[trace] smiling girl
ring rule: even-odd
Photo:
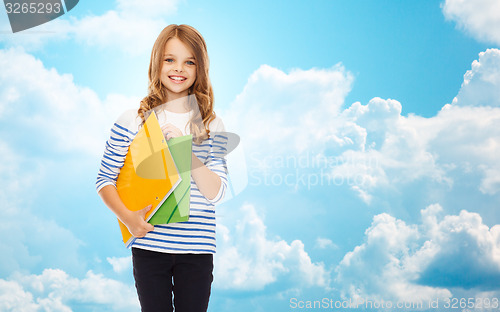
[[[215,251],[215,205],[223,199],[227,186],[227,172],[226,161],[219,151],[224,150],[228,138],[220,134],[225,129],[222,120],[213,112],[213,93],[208,73],[209,67],[206,44],[200,33],[189,25],[169,25],[161,32],[153,46],[148,74],[149,82],[148,95],[141,101],[139,110],[128,110],[120,116],[111,129],[111,136],[107,141],[96,183],[97,191],[103,201],[127,227],[132,234],[137,238],[132,245],[133,271],[142,311],[173,311],[173,305],[176,312],[195,311],[207,311],[213,274],[213,255]],[[151,205],[135,212],[127,209],[116,191],[116,181],[131,142],[144,122],[146,112],[159,107],[163,109],[163,118],[159,118],[166,140],[188,134],[193,134],[193,144],[191,180],[191,197],[189,221],[155,226],[145,222],[145,215],[151,209]]]

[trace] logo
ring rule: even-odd
[[[71,10],[78,4],[79,0],[27,0],[23,1],[17,0],[4,0],[6,10],[13,33],[19,32],[31,28],[35,27],[55,19],[63,15]]]

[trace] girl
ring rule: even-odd
[[[133,273],[142,311],[173,311],[173,305],[176,312],[194,311],[198,312],[207,310],[213,276],[213,255],[215,251],[215,206],[224,196],[227,186],[227,170],[223,152],[227,137],[219,134],[225,130],[222,121],[213,111],[213,93],[208,73],[209,67],[206,44],[200,33],[189,25],[168,25],[160,34],[153,47],[148,73],[149,79],[148,95],[141,101],[139,109],[127,111],[120,116],[112,128],[110,137],[106,145],[96,183],[97,191],[103,201],[127,227],[137,239],[132,245]],[[189,221],[155,226],[145,222],[145,215],[151,209],[151,205],[137,212],[129,211],[120,199],[116,189],[116,181],[131,142],[145,120],[145,112],[164,107],[159,121],[166,139],[189,134],[193,135],[190,212]]]

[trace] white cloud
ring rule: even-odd
[[[95,46],[101,48],[110,48],[116,51],[123,51],[133,55],[137,55],[150,51],[157,37],[162,29],[167,25],[165,21],[157,18],[150,18],[146,16],[136,15],[135,12],[127,12],[111,10],[102,15],[96,16],[86,16],[79,20],[74,20],[69,28],[69,36],[73,37],[80,43],[86,46]]]
[[[458,286],[466,289],[475,288],[486,290],[498,289],[498,280],[500,276],[500,225],[496,225],[490,228],[484,224],[480,215],[463,210],[457,215],[449,215],[444,217],[442,221],[438,222],[432,212],[423,210],[423,215],[426,221],[425,225],[430,233],[428,241],[422,249],[423,256],[433,256],[425,260],[426,264],[419,277],[419,282],[440,287],[449,287]]]
[[[434,204],[421,211],[422,223],[418,225],[410,225],[385,213],[374,216],[372,224],[366,231],[365,242],[346,254],[336,269],[337,274],[336,281],[344,297],[380,300],[399,300],[409,302],[418,302],[451,297],[456,289],[474,289],[469,295],[485,290],[498,289],[496,282],[500,276],[500,226],[496,225],[490,228],[483,223],[479,214],[462,210],[459,215],[447,215],[441,218],[442,206]]]
[[[316,243],[315,247],[319,249],[337,249],[338,247],[333,241],[327,238],[319,237],[316,239]]]
[[[237,97],[228,111],[223,112],[228,129],[235,129],[250,150],[260,150],[253,147],[271,146],[278,152],[304,152],[319,140],[324,141],[326,136],[327,141],[334,140],[343,141],[336,134],[335,117],[343,104],[345,97],[350,90],[353,79],[352,75],[339,64],[329,69],[314,69],[306,70],[296,69],[287,74],[277,69],[267,65],[263,65],[252,74],[242,92]],[[237,123],[243,115],[253,122],[243,126]],[[269,126],[273,127],[273,134],[269,133]]]
[[[500,108],[496,107],[455,107],[447,105],[443,108],[436,117],[431,120],[432,129],[434,129],[433,137],[428,140],[427,144],[430,151],[439,156],[440,163],[456,171],[461,170],[462,172],[473,171],[483,174],[478,182],[479,190],[484,193],[492,195],[500,191],[499,181],[495,173],[500,170],[500,166],[495,155],[499,155],[500,151],[500,129],[496,126],[500,121]]]
[[[101,154],[104,147],[104,141],[114,120],[127,108],[137,106],[139,98],[126,98],[120,95],[109,95],[102,102],[91,89],[75,85],[72,75],[59,73],[53,68],[49,69],[44,66],[42,62],[18,48],[5,50],[0,50],[0,95],[5,95],[0,103],[0,120],[4,126],[2,132],[8,131],[4,138],[22,145],[24,141],[27,146],[36,146],[42,149],[53,149],[64,152],[75,151],[96,155]]]
[[[262,65],[251,75],[246,86],[227,110],[221,112],[226,124],[226,128],[239,134],[246,150],[253,185],[262,183],[275,185],[283,183],[296,189],[303,187],[310,188],[309,181],[299,180],[303,173],[311,173],[310,162],[319,155],[325,148],[337,150],[361,147],[364,143],[359,132],[365,130],[348,125],[338,118],[354,77],[340,64],[328,69],[293,70],[287,73],[267,65]],[[243,116],[252,123],[238,123]],[[321,180],[319,174],[310,177],[315,180]]]
[[[401,115],[401,104],[394,100],[388,99],[374,98],[366,105],[355,103],[341,114],[340,120],[348,127],[363,130],[351,131],[350,135],[355,141],[364,142],[361,147],[340,151],[340,163],[331,170],[331,176],[335,179],[343,178],[348,185],[352,185],[352,189],[357,192],[365,202],[369,203],[372,197],[373,190],[378,187],[388,188],[401,183],[407,183],[423,177],[436,181],[441,181],[449,183],[442,169],[436,164],[437,156],[427,150],[426,141],[427,137],[406,118]]]
[[[487,49],[486,51],[479,53],[479,59],[473,61],[471,69],[466,72],[461,88],[458,94],[453,100],[452,104],[462,106],[483,106],[500,107],[500,50],[496,49]]]
[[[21,33],[9,34],[0,37],[0,42],[4,42],[10,46],[22,46],[28,50],[36,50],[51,41],[66,40],[73,37],[78,42],[90,46],[96,46],[102,48],[110,48],[114,51],[124,51],[134,55],[149,52],[160,31],[168,24],[164,18],[177,12],[178,0],[148,0],[144,1],[124,0],[118,0],[116,9],[107,11],[101,15],[87,15],[81,18],[74,17],[71,10],[67,15]],[[1,27],[6,30],[10,28],[6,12],[0,12],[3,18],[0,22]]]
[[[103,310],[114,311],[137,311],[139,304],[134,287],[89,271],[83,279],[76,278],[59,269],[46,269],[39,275],[25,275],[17,272],[8,279],[0,279],[0,310],[5,311],[58,311],[65,312],[72,311],[72,304],[84,304],[90,307],[99,307]]]
[[[325,269],[323,263],[314,263],[304,249],[304,244],[299,240],[294,240],[289,244],[285,241],[278,238],[268,238],[263,220],[258,214],[255,207],[249,204],[245,204],[240,209],[241,214],[239,219],[231,231],[227,226],[218,223],[219,247],[215,258],[214,287],[224,289],[247,290],[260,290],[278,280],[289,280],[303,288],[312,286],[329,287],[329,273]]]
[[[500,3],[495,0],[446,0],[442,6],[442,10],[444,15],[447,20],[451,20],[456,22],[458,27],[464,30],[478,40],[498,44],[500,44]]]
[[[121,273],[128,270],[132,267],[132,260],[131,256],[127,256],[125,257],[107,257],[106,259],[116,273]]]
[[[33,295],[31,293],[24,291],[21,285],[14,281],[6,281],[0,278],[0,311],[37,311],[38,305],[34,301]]]
[[[44,175],[43,169],[33,157],[17,153],[0,139],[0,236],[6,238],[0,241],[0,248],[2,252],[0,259],[0,276],[5,276],[16,270],[31,269],[43,263],[65,268],[70,268],[76,271],[80,270],[85,266],[85,262],[79,257],[78,250],[82,243],[72,232],[46,217],[38,217],[31,211],[31,205],[39,207],[32,196],[27,196],[28,190],[30,195],[35,193],[34,187]]]

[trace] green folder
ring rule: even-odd
[[[187,135],[185,136],[172,138],[167,142],[168,146],[182,180],[168,198],[164,202],[153,216],[150,218],[149,223],[155,225],[179,222],[188,221],[189,217],[190,200],[191,178],[192,148],[192,135]]]

